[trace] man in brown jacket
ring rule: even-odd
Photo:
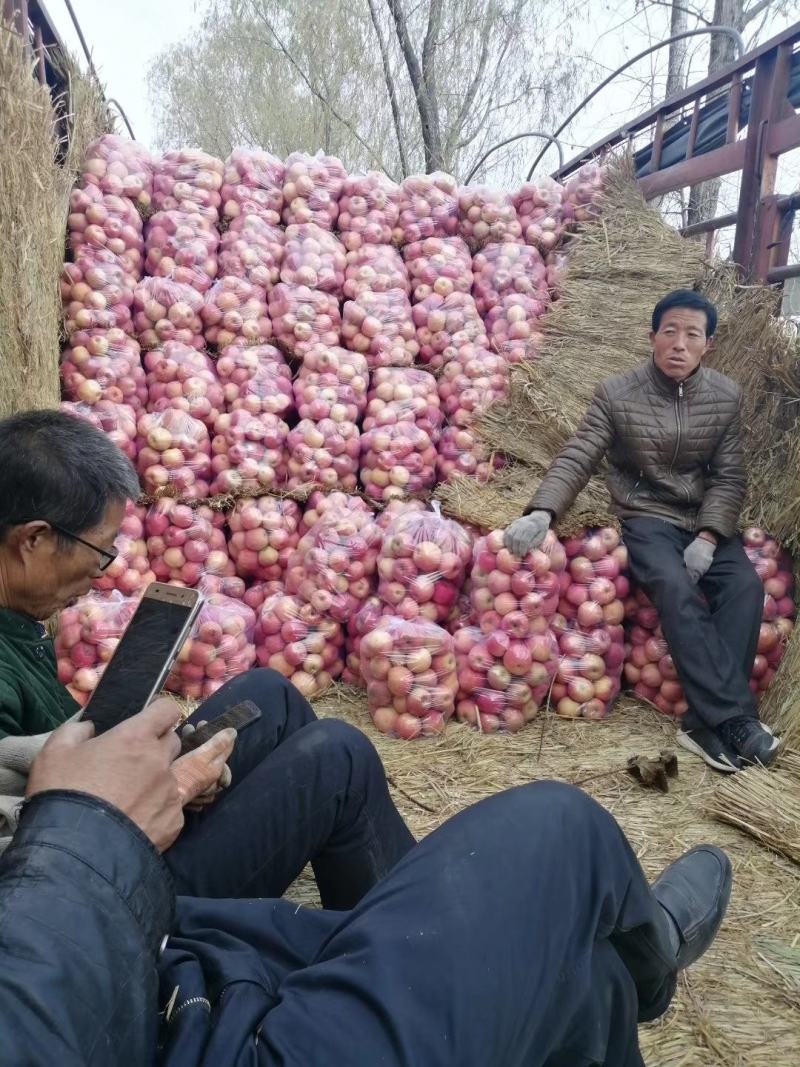
[[[718,770],[731,772],[748,763],[770,764],[777,754],[778,742],[759,720],[749,679],[756,653],[763,601],[763,587],[736,533],[746,487],[740,424],[740,387],[701,363],[713,340],[717,317],[715,306],[695,291],[677,290],[665,295],[652,312],[652,359],[644,366],[601,382],[577,432],[552,463],[525,512],[506,529],[506,546],[520,557],[541,543],[552,521],[564,515],[603,460],[607,460],[607,484],[616,514],[621,518],[633,576],[655,604],[689,707],[678,734],[678,742]]]

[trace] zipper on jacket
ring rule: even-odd
[[[683,397],[683,382],[679,383],[674,403],[674,407],[676,424],[676,441],[674,450],[669,469],[669,476],[673,475],[674,464],[678,456],[681,441],[682,431],[682,424],[680,410],[680,402]]]
[[[644,470],[639,470],[639,476],[631,489],[627,494],[625,502],[626,506],[630,504],[632,498],[642,481],[644,477]]]

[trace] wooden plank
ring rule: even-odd
[[[771,124],[765,145],[766,151],[769,155],[778,156],[800,146],[800,114],[793,115]]]
[[[729,104],[728,119],[726,133],[726,141],[731,142],[736,140],[739,130],[739,117],[740,113],[743,87],[741,72],[737,72],[733,77],[729,97]]]
[[[645,198],[649,199],[696,183],[725,175],[741,169],[745,158],[745,141],[738,141],[684,161],[664,170],[647,176],[639,180],[639,185]]]
[[[651,168],[655,171],[659,169],[660,165],[662,152],[664,131],[664,120],[663,113],[659,111],[656,123],[651,159]]]
[[[739,215],[736,211],[731,213],[714,218],[682,228],[679,232],[686,237],[698,236],[704,233],[714,232],[719,229],[727,227],[735,224]]]

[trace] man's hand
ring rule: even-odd
[[[686,548],[684,554],[684,562],[691,581],[695,584],[706,574],[713,560],[716,544],[709,539],[700,535],[693,540]]]
[[[197,797],[209,791],[220,779],[236,738],[235,730],[223,730],[198,749],[179,760],[180,740],[174,729],[181,719],[179,707],[167,697],[153,702],[148,708],[95,739],[93,723],[80,721],[66,723],[54,732],[33,764],[28,781],[27,797],[49,790],[74,790],[93,795],[118,808],[140,828],[160,851],[165,851],[176,839],[184,824],[183,808]]]
[[[218,793],[229,786],[232,779],[230,770],[226,762],[232,752],[237,736],[235,729],[227,729],[215,735],[199,748],[179,758],[172,767],[182,793],[186,798],[185,805],[188,810],[197,812],[214,802]],[[194,732],[195,726],[188,722],[181,732],[185,734]],[[197,727],[207,724],[200,722]]]
[[[506,529],[504,535],[504,544],[516,557],[523,558],[532,550],[537,547],[543,542],[550,527],[551,517],[550,512],[537,510],[512,522]]]
[[[179,707],[170,699],[158,699],[142,712],[95,739],[93,723],[80,721],[66,723],[54,732],[33,764],[28,781],[27,797],[49,790],[74,790],[94,795],[122,811],[145,833],[159,851],[164,851],[174,842],[183,826],[183,798],[172,768],[181,743],[174,730],[181,717]]]

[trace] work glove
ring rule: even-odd
[[[514,521],[507,527],[504,533],[504,543],[506,548],[521,559],[542,543],[550,527],[551,516],[548,511],[536,510]]]
[[[716,545],[705,538],[697,537],[686,548],[684,554],[684,562],[691,581],[694,585],[705,575],[712,563]]]

